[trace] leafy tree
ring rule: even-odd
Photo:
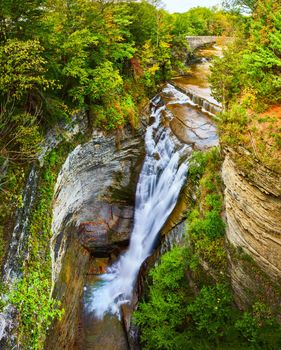
[[[42,141],[42,136],[37,121],[36,117],[28,113],[22,114],[10,114],[3,113],[0,117],[1,126],[0,131],[1,140],[0,145],[1,149],[0,153],[1,161],[12,162],[18,161],[23,162],[35,160],[40,150],[40,145]]]
[[[31,0],[27,1],[15,0],[5,0],[0,2],[0,41],[5,41],[10,38],[26,39],[30,39],[34,37],[34,33],[38,30],[40,30],[40,21],[44,13],[45,13],[47,0]]]
[[[252,348],[271,349],[279,349],[281,342],[281,337],[278,324],[276,318],[272,314],[271,309],[266,305],[259,302],[255,302],[250,310],[244,312],[240,318],[235,322],[235,327],[242,335],[246,339],[252,344]]]
[[[245,51],[242,64],[246,74],[246,87],[254,90],[256,94],[265,100],[278,103],[281,99],[281,61],[280,57],[281,49],[281,34],[280,30],[281,24],[281,5],[279,1],[263,2],[259,1],[255,13],[255,21],[253,21],[251,29],[251,34],[247,49]]]
[[[227,108],[230,102],[240,94],[243,86],[245,72],[241,66],[242,55],[244,43],[242,41],[241,44],[235,43],[235,45],[229,47],[224,53],[223,58],[214,58],[213,63],[210,69],[211,73],[209,80],[212,90],[212,94],[215,98],[215,99],[223,104],[223,106]]]
[[[146,1],[142,0],[140,3],[134,2],[129,5],[129,13],[131,17],[131,22],[129,28],[134,41],[135,41],[136,45],[141,47],[143,45],[149,40],[156,43],[157,27],[157,20],[158,12],[156,8],[151,4]]]
[[[240,17],[236,14],[234,14],[219,10],[215,8],[211,9],[203,7],[196,7],[184,13],[177,13],[172,15],[173,23],[173,32],[177,35],[181,34],[188,35],[220,35],[224,34],[228,35],[232,35],[235,28],[237,22]]]
[[[211,82],[214,96],[227,107],[231,101],[237,98],[247,91],[249,91],[259,99],[267,103],[279,103],[281,94],[281,64],[280,55],[281,49],[280,42],[281,6],[279,1],[271,1],[265,2],[261,1],[257,1],[255,7],[254,16],[250,26],[249,31],[242,32],[240,37],[225,53],[223,58],[215,60],[212,70]]]
[[[22,101],[27,98],[30,98],[30,95],[39,91],[40,90],[45,90],[53,84],[53,81],[47,80],[44,76],[46,62],[42,56],[43,49],[38,40],[33,40],[21,41],[17,39],[9,39],[4,45],[0,47],[0,82],[1,100],[6,104],[11,102],[11,100]]]
[[[47,89],[54,85],[54,82],[45,78],[44,74],[46,70],[45,66],[46,62],[42,56],[43,49],[37,40],[20,41],[17,39],[9,39],[5,44],[0,47],[0,99],[1,103],[0,112],[0,123],[1,147],[0,156],[11,161],[34,159],[39,149],[41,138],[38,123],[41,116],[41,109],[42,93]]]
[[[223,2],[226,7],[232,9],[238,9],[243,12],[252,12],[255,10],[257,2],[257,0],[227,0]]]

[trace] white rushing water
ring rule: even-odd
[[[168,105],[179,104],[187,104],[193,107],[198,107],[204,113],[209,115],[213,117],[220,113],[222,110],[222,105],[211,96],[200,96],[200,91],[199,93],[190,88],[187,88],[185,93],[180,91],[173,85],[168,83],[164,89],[163,88],[163,93],[167,94],[170,97],[172,97],[172,100],[168,102]]]
[[[152,115],[155,119],[154,123],[147,128],[145,139],[146,149],[146,155],[137,186],[134,224],[129,247],[126,253],[120,256],[119,260],[107,269],[107,273],[101,276],[100,282],[96,284],[92,291],[90,301],[87,306],[89,312],[94,312],[95,318],[102,319],[106,313],[120,315],[120,305],[130,302],[137,277],[140,268],[145,259],[151,254],[159,232],[175,206],[181,189],[186,177],[188,166],[186,162],[181,162],[181,156],[185,151],[187,146],[183,146],[179,150],[170,136],[170,130],[161,126],[161,116],[165,106],[152,108]]]

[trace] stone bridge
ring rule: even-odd
[[[186,36],[187,40],[190,46],[190,51],[192,52],[199,47],[208,44],[215,43],[218,37],[216,36]]]

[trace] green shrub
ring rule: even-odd
[[[50,282],[43,272],[33,271],[27,276],[19,280],[16,287],[9,296],[9,300],[16,308],[19,315],[19,321],[21,325],[19,329],[18,340],[19,344],[28,344],[28,349],[42,349],[44,343],[46,331],[50,325],[54,318],[61,317],[63,312],[59,309],[60,303],[54,300],[50,295]]]
[[[191,175],[193,179],[197,184],[197,202],[195,206],[188,215],[188,236],[193,252],[193,256],[192,261],[198,262],[201,259],[217,271],[218,276],[222,277],[220,272],[225,270],[227,262],[223,239],[225,231],[225,224],[221,215],[223,208],[222,197],[222,188],[220,174],[220,166],[221,162],[219,149],[215,148],[207,152],[197,152],[191,161]],[[197,265],[194,263],[193,268]]]
[[[203,287],[200,292],[196,298],[191,304],[187,306],[187,312],[192,318],[198,330],[204,332],[211,338],[215,338],[223,336],[225,333],[225,324],[230,320],[231,314],[231,307],[232,297],[230,292],[227,286],[223,284],[218,284],[212,287]]]
[[[250,310],[246,311],[239,317],[235,323],[235,327],[243,337],[250,345],[250,349],[271,350],[276,350],[280,349],[281,343],[281,339],[280,326],[276,319],[273,315],[270,308],[266,305],[259,302],[255,302]]]
[[[144,345],[144,349],[182,349],[179,345],[182,341],[182,328],[185,322],[186,311],[184,306],[185,302],[187,282],[184,275],[186,265],[185,250],[181,248],[175,248],[162,256],[160,264],[153,269],[150,274],[153,283],[149,290],[149,300],[141,302],[138,309],[135,314],[135,323],[142,328],[141,340]]]

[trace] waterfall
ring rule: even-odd
[[[219,114],[222,110],[222,105],[213,98],[211,97],[206,98],[199,95],[198,96],[198,92],[191,90],[193,89],[185,88],[168,83],[163,92],[168,93],[177,98],[177,101],[169,102],[169,104],[188,104],[193,107],[198,107],[204,113],[209,114],[212,118]]]
[[[171,213],[175,206],[181,189],[184,183],[188,169],[188,163],[181,161],[183,155],[185,155],[188,148],[186,145],[178,148],[171,135],[170,129],[161,125],[161,120],[162,112],[167,108],[163,106],[158,107],[159,98],[154,101],[151,116],[155,119],[152,125],[147,128],[145,139],[146,151],[146,155],[141,173],[139,179],[136,192],[136,201],[134,217],[134,226],[132,231],[130,244],[127,252],[120,256],[119,260],[107,269],[107,273],[101,276],[100,281],[92,288],[90,301],[87,305],[88,311],[93,312],[96,318],[101,319],[106,313],[120,315],[120,305],[130,302],[134,287],[140,267],[146,258],[151,254],[158,235],[162,227]]]

